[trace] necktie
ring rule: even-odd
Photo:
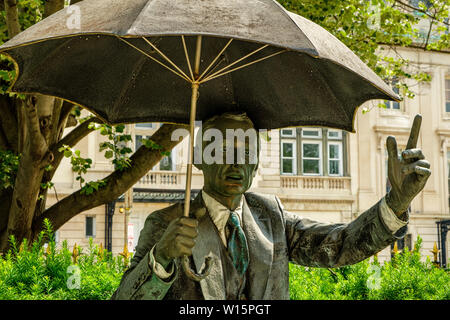
[[[228,250],[230,254],[233,263],[236,269],[241,276],[245,274],[249,263],[249,257],[247,243],[245,235],[239,221],[238,215],[234,212],[231,212],[229,217],[228,224],[230,228],[230,236],[228,242]]]

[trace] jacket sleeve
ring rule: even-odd
[[[165,212],[158,211],[149,215],[146,220],[144,227],[140,234],[137,246],[129,268],[125,272],[121,280],[119,287],[113,295],[111,299],[116,300],[162,300],[177,277],[178,273],[176,264],[174,262],[174,273],[166,280],[160,279],[151,268],[150,257],[150,251],[156,243],[161,237],[168,225],[167,219],[164,219]]]
[[[396,240],[403,238],[408,230],[406,225],[393,234],[383,220],[380,208],[381,200],[353,221],[347,224],[342,223],[332,224],[321,223],[307,219],[303,219],[299,215],[285,211],[279,199],[277,198],[278,204],[284,217],[289,259],[292,262],[301,265],[315,267],[338,267],[346,265],[354,264],[368,258],[386,247]]]

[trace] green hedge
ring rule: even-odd
[[[410,251],[406,248],[402,253],[396,254],[392,260],[385,262],[382,266],[375,257],[370,263],[369,259],[354,265],[333,269],[303,267],[290,264],[290,295],[293,300],[317,299],[326,300],[342,300],[346,299],[357,300],[446,300],[450,299],[450,271],[439,268],[433,265],[428,256],[425,262],[421,262],[420,248],[422,240],[418,237],[414,250]]]
[[[74,256],[67,246],[67,242],[63,242],[62,247],[57,249],[54,241],[49,241],[47,246],[42,246],[43,239],[53,239],[53,234],[50,224],[46,221],[46,231],[41,233],[39,239],[29,246],[25,240],[18,249],[13,237],[10,241],[11,249],[4,257],[0,258],[0,300],[102,300],[109,299],[118,286],[126,265],[125,258],[121,256],[113,257],[111,253],[96,246],[90,241],[88,252],[83,253],[80,247]],[[79,270],[79,290],[76,282],[77,270]]]
[[[45,239],[53,239],[53,234],[50,224],[46,221],[46,231],[42,232],[38,240],[30,246],[25,242],[18,248],[13,237],[11,241],[11,250],[4,256],[0,258],[0,300],[56,300],[108,300],[118,286],[129,259],[126,254],[115,256],[90,242],[88,250],[84,253],[80,251],[74,255],[64,241],[61,248],[56,248],[54,241],[48,241],[47,246],[41,246]],[[376,261],[371,262],[367,260],[355,265],[334,269],[310,268],[290,264],[290,294],[292,300],[307,299],[314,300],[318,299],[327,300],[353,299],[357,300],[370,299],[450,299],[450,273],[431,264],[429,260],[420,262],[420,249],[421,241],[419,237],[414,252],[404,251],[392,260],[381,265]],[[73,280],[78,277],[73,269],[79,270],[79,283]]]

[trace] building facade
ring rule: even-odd
[[[404,246],[412,247],[418,235],[423,239],[422,256],[432,256],[431,251],[436,241],[440,248],[446,247],[446,258],[450,253],[448,240],[442,241],[437,222],[450,220],[449,206],[450,170],[450,54],[441,52],[426,52],[418,50],[402,49],[402,55],[433,77],[431,82],[412,85],[417,97],[399,102],[371,101],[359,108],[354,121],[356,134],[327,128],[288,128],[270,131],[268,140],[262,139],[259,169],[250,191],[277,195],[287,210],[321,222],[348,223],[382,198],[388,189],[386,139],[390,134],[396,137],[399,149],[405,149],[414,116],[418,113],[423,115],[422,127],[418,142],[431,166],[432,174],[423,190],[411,204],[408,234],[399,245],[400,249]],[[127,242],[129,250],[133,250],[146,218],[152,212],[184,199],[184,190],[188,140],[184,139],[174,150],[140,180],[134,187],[132,206],[122,197],[113,202],[79,214],[58,230],[57,241],[67,240],[70,247],[76,244],[87,247],[89,237],[116,253],[121,252]],[[87,180],[97,180],[111,173],[113,167],[97,148],[103,138],[99,133],[92,133],[75,147],[93,160],[92,168],[87,175]],[[59,199],[79,189],[79,184],[66,158],[53,178]],[[130,127],[134,148],[139,148],[144,137],[150,137],[160,124],[138,124]],[[202,188],[203,180],[201,172],[194,168],[192,189],[194,195]],[[380,260],[390,259],[392,248],[387,248],[378,254]],[[50,196],[49,205],[57,200],[55,196]],[[379,103],[385,103],[385,108],[378,108]]]

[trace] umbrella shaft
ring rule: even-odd
[[[195,120],[196,116],[196,112],[198,93],[199,86],[198,83],[193,83],[192,86],[191,109],[190,112],[190,128],[189,145],[188,160],[186,178],[185,200],[184,213],[184,217],[189,217],[190,201],[191,195],[192,173],[194,141]]]
[[[192,176],[192,170],[194,147],[194,136],[196,113],[198,96],[199,84],[196,80],[192,84],[191,108],[190,111],[190,126],[189,147],[186,180],[184,214],[185,217],[189,217],[190,205],[191,192]],[[198,77],[200,66],[201,48],[202,40],[202,36],[197,36],[194,72],[194,76]]]

